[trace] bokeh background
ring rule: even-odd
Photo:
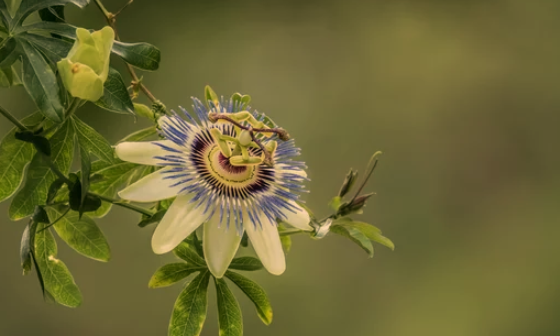
[[[262,325],[249,301],[241,296],[246,335],[453,336],[490,335],[494,336],[559,335],[560,298],[560,213],[559,137],[560,113],[560,2],[553,0],[452,0],[238,1],[136,1],[118,18],[119,33],[127,41],[148,41],[163,51],[160,71],[144,74],[145,82],[167,106],[190,105],[189,96],[202,96],[204,85],[209,84],[220,94],[249,93],[254,106],[270,115],[294,136],[309,167],[311,195],[306,196],[308,205],[320,215],[328,214],[327,202],[336,192],[349,167],[363,169],[373,151],[385,151],[368,189],[376,192],[361,220],[375,224],[397,244],[394,253],[379,245],[372,260],[353,243],[334,235],[318,241],[295,235],[286,273],[278,278],[263,272],[251,275],[267,289],[274,308],[274,323],[268,327]],[[60,243],[60,257],[66,261],[85,297],[83,306],[74,310],[43,302],[35,275],[22,277],[19,262],[19,241],[26,222],[9,222],[6,202],[0,205],[0,336],[37,335],[166,335],[171,310],[181,285],[152,291],[146,287],[151,274],[174,256],[156,256],[151,252],[149,241],[153,228],[138,229],[138,215],[118,208],[98,222],[112,245],[112,260],[105,264],[85,259]],[[88,106],[78,114],[113,142],[148,124]],[[0,91],[0,104],[22,117],[34,109],[22,88]],[[69,22],[98,30],[105,23],[94,5],[82,11],[69,5],[67,15]],[[212,288],[207,322],[202,335],[218,335],[215,296]],[[126,0],[104,1],[115,12]],[[2,119],[0,134],[5,134],[12,126]]]

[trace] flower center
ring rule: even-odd
[[[252,182],[256,178],[255,170],[255,166],[232,166],[229,159],[224,156],[217,145],[214,145],[208,153],[208,164],[211,175],[222,182],[232,185],[244,184]]]

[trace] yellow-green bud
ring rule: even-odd
[[[103,87],[108,75],[110,54],[114,39],[114,30],[110,27],[105,27],[99,31],[91,33],[87,30],[82,28],[77,28],[76,33],[77,38],[73,46],[66,57],[57,63],[58,69],[65,86],[72,96],[86,100],[93,101],[99,100],[103,94]]]
[[[134,110],[136,114],[136,115],[147,118],[153,120],[155,116],[155,115],[151,108],[143,104],[135,103],[134,104]]]

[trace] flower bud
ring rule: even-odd
[[[346,176],[344,181],[339,192],[339,197],[343,197],[349,192],[356,181],[357,180],[358,172],[354,170],[351,169]]]
[[[361,213],[362,211],[363,206],[364,208],[366,202],[371,196],[375,194],[376,193],[369,193],[371,194],[366,194],[355,197],[351,202],[345,203],[341,205],[338,212],[340,216],[346,216],[355,213]]]
[[[136,114],[136,115],[153,120],[155,117],[155,115],[151,108],[143,104],[135,103],[134,104],[134,110]]]
[[[96,101],[100,99],[103,94],[103,87],[108,75],[110,54],[114,39],[114,30],[110,27],[104,27],[103,29],[92,33],[84,28],[77,28],[76,33],[77,38],[67,57],[58,62],[57,66],[64,84],[66,88],[73,97],[91,101]]]

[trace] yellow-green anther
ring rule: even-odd
[[[218,145],[220,149],[220,150],[225,157],[231,157],[232,155],[231,149],[226,139],[223,138],[226,136],[223,136],[220,130],[216,128],[212,128],[211,130],[210,128],[210,132],[215,141]]]
[[[232,156],[230,159],[230,163],[235,166],[236,166],[257,165],[262,163],[264,161],[262,157],[251,157],[250,156],[248,160],[244,160],[242,156]]]
[[[72,96],[91,101],[97,101],[103,94],[103,86],[108,76],[110,55],[111,50],[114,40],[114,30],[110,27],[104,27],[103,29],[91,33],[87,30],[82,28],[77,28],[76,33],[76,41],[66,57],[57,63],[58,69],[65,87],[69,91]]]
[[[240,133],[239,137],[239,141],[240,145],[245,147],[250,145],[252,141],[252,137],[250,132],[246,130],[242,130]]]

